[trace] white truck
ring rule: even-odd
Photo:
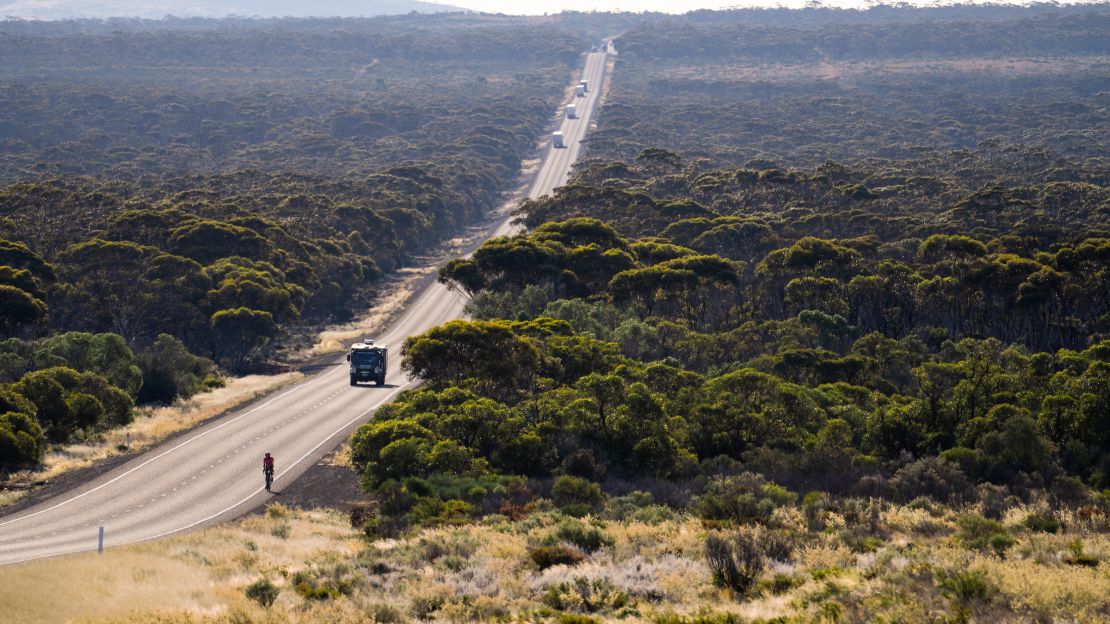
[[[586,86],[580,83],[576,88],[576,97],[585,97],[586,93]]]
[[[588,86],[588,80],[580,80],[579,85],[584,93],[589,91]]]
[[[563,133],[560,131],[556,131],[552,133],[552,146],[555,148],[564,148],[565,146],[563,138]]]
[[[577,108],[575,104],[571,103],[566,106],[566,119],[577,119]]]

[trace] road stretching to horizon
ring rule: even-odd
[[[346,358],[339,356],[319,372],[290,387],[265,397],[150,450],[87,483],[27,509],[0,518],[0,565],[97,549],[99,527],[105,527],[105,548],[144,541],[233,519],[276,498],[262,487],[261,458],[268,451],[276,457],[275,493],[281,491],[372,417],[376,409],[418,383],[400,370],[400,347],[404,339],[463,316],[464,298],[435,281],[413,296],[396,322],[374,339],[392,348],[386,387],[349,386]],[[559,110],[566,149],[551,148],[550,136],[544,138],[545,154],[528,196],[540,198],[565,183],[593,117],[606,69],[607,53],[588,53],[582,76],[590,83],[586,97],[575,97],[579,118],[567,121]],[[511,234],[517,228],[507,216],[490,231],[491,236]]]

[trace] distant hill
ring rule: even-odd
[[[48,20],[119,17],[157,19],[170,15],[181,17],[225,17],[229,15],[271,17],[351,17],[406,14],[415,11],[421,13],[433,13],[465,10],[458,7],[416,0],[150,0],[0,0],[0,19],[7,17]]]

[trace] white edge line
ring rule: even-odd
[[[275,476],[275,481],[290,471],[336,436],[355,423],[373,413],[397,394],[418,383],[411,381],[404,385],[395,388],[373,407],[350,420],[314,447],[299,458],[283,471]],[[125,546],[155,540],[185,531],[212,520],[237,508],[264,491],[264,488],[258,488],[246,497],[216,513],[185,526],[170,530],[159,534],[116,544],[111,547]],[[30,557],[18,560],[3,562],[0,566],[18,564],[40,559],[57,557],[92,551],[91,547],[50,554],[52,555]]]
[[[324,373],[309,381],[298,383],[295,387],[280,394],[260,405],[205,431],[200,432],[181,443],[149,459],[104,483],[49,507],[5,521],[0,522],[0,527],[34,517],[53,510],[80,499],[109,485],[121,479],[155,461],[207,435],[258,411],[289,395],[302,390],[334,374],[333,372]]]

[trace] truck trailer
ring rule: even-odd
[[[587,92],[589,91],[588,86],[588,80],[581,80],[578,85],[582,88],[583,92]]]
[[[579,97],[585,97],[586,93],[585,85],[581,84],[579,84],[576,88],[576,96]]]
[[[552,146],[555,148],[564,148],[565,146],[563,139],[563,133],[560,131],[556,131],[552,133]]]
[[[575,104],[571,103],[566,106],[566,119],[577,119],[577,109]]]
[[[346,358],[350,365],[350,386],[356,386],[361,381],[374,381],[379,386],[384,386],[387,372],[387,364],[388,348],[383,345],[375,345],[373,341],[366,339],[361,342],[352,344]]]

